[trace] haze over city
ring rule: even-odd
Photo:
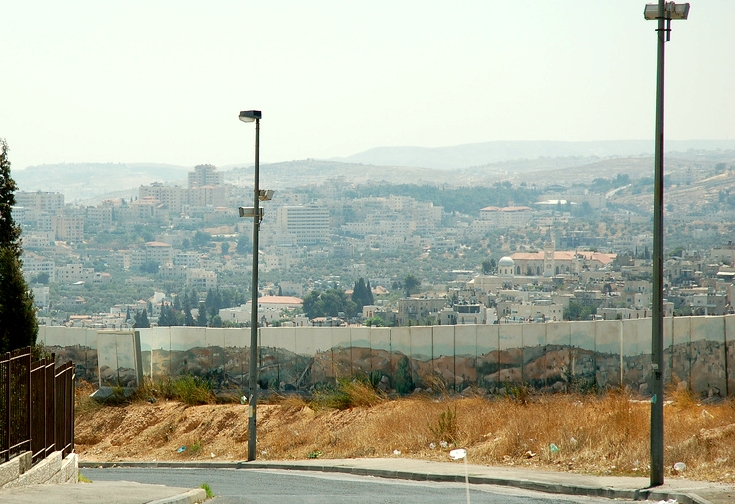
[[[0,135],[9,141],[14,171],[41,164],[92,162],[151,162],[189,166],[208,162],[222,167],[252,162],[252,132],[235,118],[240,109],[262,109],[261,161],[267,162],[348,156],[378,146],[435,147],[504,140],[644,140],[653,138],[655,85],[655,23],[643,20],[643,3],[637,1],[591,2],[565,0],[554,2],[386,2],[241,2],[193,3],[132,1],[119,4],[84,2],[63,5],[53,2],[4,2],[4,27],[0,35],[0,64],[5,71],[0,104]],[[671,42],[667,45],[666,140],[735,139],[735,62],[730,21],[735,15],[735,3],[725,0],[694,2],[688,22],[674,23]]]

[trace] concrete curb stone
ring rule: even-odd
[[[199,488],[197,489],[192,489],[185,493],[170,497],[149,502],[148,504],[198,504],[204,502],[206,499],[206,493],[204,489]]]

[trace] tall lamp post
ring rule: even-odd
[[[256,110],[240,111],[239,119],[244,122],[255,122],[256,129],[255,138],[254,191],[254,207],[239,207],[239,217],[253,217],[253,240],[252,288],[250,360],[249,367],[249,410],[248,415],[249,419],[248,426],[249,437],[248,442],[248,462],[256,459],[256,418],[258,375],[258,250],[259,226],[263,216],[263,210],[259,206],[259,201],[266,201],[272,199],[273,191],[261,191],[259,187],[259,125],[262,115],[261,111]]]
[[[670,24],[672,19],[687,19],[690,6],[688,2],[681,4],[659,0],[657,4],[646,4],[644,12],[645,20],[658,20],[657,33],[658,38],[657,53],[656,116],[655,137],[654,217],[653,222],[653,279],[652,334],[652,393],[651,406],[650,455],[651,459],[650,486],[658,486],[664,484],[664,415],[663,408],[664,396],[663,371],[664,367],[663,350],[663,216],[664,176],[663,154],[664,146],[664,43],[670,39]]]

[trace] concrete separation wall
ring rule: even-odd
[[[34,466],[30,467],[31,452],[27,452],[1,465],[0,466],[0,488],[11,488],[42,484],[77,483],[78,479],[78,457],[76,453],[69,454],[66,458],[62,458],[62,452],[56,451]]]
[[[259,329],[259,381],[262,389],[306,391],[335,381],[340,377],[359,376],[402,394],[440,382],[448,389],[460,391],[473,386],[491,393],[505,393],[508,386],[527,385],[539,391],[575,392],[625,387],[644,396],[650,395],[652,318],[637,319],[535,323],[389,327],[265,327]],[[195,375],[236,390],[248,385],[251,335],[249,328],[159,327],[140,329],[140,349],[131,346],[134,333],[110,335],[81,328],[41,326],[37,339],[59,358],[74,360],[78,378],[127,386],[135,382],[140,364],[145,374],[156,379],[170,376]],[[703,396],[724,397],[735,394],[735,315],[664,318],[664,377],[666,384],[689,389]]]

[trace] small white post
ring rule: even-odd
[[[470,504],[469,484],[468,477],[467,453],[465,449],[460,448],[451,450],[449,454],[452,459],[457,460],[463,457],[464,461],[465,471],[466,495],[467,504]]]

